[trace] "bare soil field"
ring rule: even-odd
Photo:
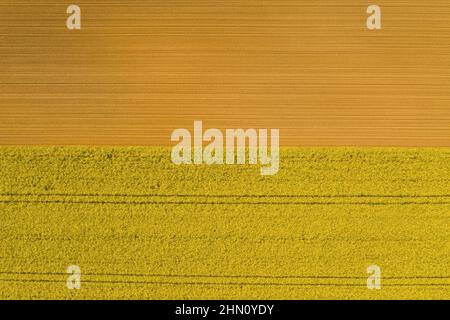
[[[66,29],[67,4],[54,0],[37,1],[3,0],[0,5],[0,145],[86,144],[91,145],[170,145],[170,133],[177,128],[191,128],[194,120],[202,120],[207,128],[279,128],[282,146],[450,146],[450,3],[446,0],[376,1],[382,11],[382,30],[367,30],[367,2],[356,0],[309,1],[273,0],[152,1],[137,0],[75,1],[81,8],[82,30]]]

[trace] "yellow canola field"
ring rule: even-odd
[[[279,174],[272,176],[260,176],[258,166],[227,165],[217,166],[173,165],[170,160],[170,148],[108,147],[1,147],[0,153],[0,299],[30,298],[37,299],[135,298],[140,299],[375,299],[450,298],[450,149],[356,148],[282,148]],[[370,264],[381,267],[381,290],[367,289],[367,268]],[[75,264],[81,268],[81,289],[68,290],[66,268]]]

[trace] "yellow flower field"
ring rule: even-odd
[[[30,298],[39,299],[133,298],[144,299],[350,299],[450,298],[450,149],[366,148],[286,148],[281,150],[280,172],[273,176],[260,176],[258,166],[223,165],[219,166],[174,165],[170,161],[170,148],[106,147],[0,147],[0,299]],[[381,290],[367,289],[367,268],[370,264],[381,267]],[[75,264],[81,268],[81,289],[68,290],[66,268]]]

